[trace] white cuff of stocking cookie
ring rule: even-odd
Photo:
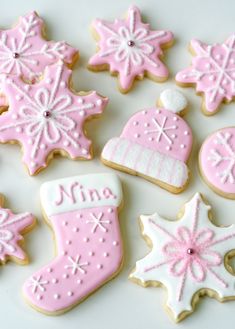
[[[117,207],[121,204],[122,198],[122,191],[121,184],[117,175],[106,173],[104,174],[92,174],[65,178],[44,183],[41,187],[40,192],[41,203],[44,210],[48,216],[80,209],[107,206],[112,206]]]
[[[187,165],[183,162],[179,160],[163,154],[155,150],[150,149],[138,144],[123,138],[116,137],[108,141],[104,148],[102,152],[102,157],[103,159],[127,168],[141,174],[160,181],[170,185],[177,188],[183,187],[186,183],[188,179],[188,170]]]

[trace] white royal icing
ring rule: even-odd
[[[106,173],[104,174],[94,174],[70,177],[44,183],[41,187],[40,192],[42,206],[47,215],[48,216],[80,209],[107,206],[113,206],[118,207],[122,200],[122,191],[120,182],[117,175]]]
[[[172,89],[165,89],[160,95],[160,101],[164,108],[171,111],[175,113],[178,113],[182,111],[186,108],[188,104],[187,100],[184,96],[183,94],[176,90]]]
[[[141,216],[141,222],[143,226],[143,235],[148,237],[152,243],[152,251],[145,257],[136,263],[136,269],[131,273],[130,278],[137,279],[142,283],[155,282],[161,282],[166,288],[168,292],[167,305],[173,315],[174,319],[178,320],[181,314],[186,311],[192,312],[192,297],[201,289],[210,289],[217,293],[219,298],[223,298],[235,296],[235,278],[232,274],[228,272],[224,265],[224,256],[235,247],[235,224],[228,227],[215,227],[208,218],[208,211],[212,208],[203,202],[201,196],[197,193],[189,202],[185,204],[185,211],[183,216],[180,220],[174,221],[165,220],[156,213],[150,216]],[[189,249],[194,250],[193,256],[188,253]]]

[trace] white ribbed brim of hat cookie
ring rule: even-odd
[[[188,179],[188,169],[185,163],[168,155],[165,155],[155,150],[144,147],[125,138],[115,137],[107,142],[102,152],[102,159],[111,163],[113,163],[150,178],[150,179],[157,180],[177,188],[181,188],[185,185]]]

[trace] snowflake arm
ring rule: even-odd
[[[27,257],[25,253],[17,243],[23,239],[22,235],[32,228],[35,224],[35,220],[33,216],[29,213],[24,213],[16,215],[10,210],[4,208],[0,208],[0,262],[4,264],[9,258],[18,260],[17,261],[25,263],[27,261]]]

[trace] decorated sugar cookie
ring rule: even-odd
[[[183,86],[191,86],[192,84],[196,86],[196,92],[203,95],[202,111],[207,115],[214,115],[219,109],[219,107],[222,102],[231,102],[235,95],[235,34],[232,34],[224,43],[220,44],[208,45],[197,40],[192,40],[190,44],[190,49],[194,55],[191,66],[183,70],[176,75],[176,81]]]
[[[45,38],[45,29],[43,20],[38,16],[36,12],[32,12],[24,16],[20,17],[18,24],[11,29],[7,30],[0,30],[0,73],[12,74],[22,76],[28,80],[33,81],[43,74],[45,67],[58,61],[58,60],[62,60],[67,64],[71,66],[78,56],[78,51],[63,41],[56,42],[52,41],[47,41]],[[3,96],[0,99],[0,106],[7,105],[7,101]]]
[[[130,275],[130,279],[144,287],[153,286],[164,286],[167,291],[167,296],[166,307],[173,319],[177,322],[182,320],[188,315],[193,312],[200,296],[205,295],[215,298],[221,302],[228,300],[235,299],[235,276],[229,271],[228,256],[234,254],[235,236],[235,226],[223,227],[218,227],[211,223],[211,207],[204,202],[201,196],[197,193],[190,201],[186,203],[178,221],[170,221],[163,218],[156,213],[149,216],[140,216],[140,222],[143,236],[152,248],[151,252],[141,260],[137,261],[136,267]]]
[[[111,167],[128,173],[134,175],[140,176],[164,188],[173,193],[180,193],[185,187],[189,178],[189,171],[186,163],[190,155],[192,144],[192,133],[190,127],[180,116],[187,107],[187,101],[181,93],[175,90],[167,89],[161,93],[160,98],[159,106],[138,112],[132,116],[125,126],[119,138],[115,137],[107,142],[102,152],[101,158],[103,163]]]
[[[29,213],[15,214],[9,209],[3,208],[4,199],[3,195],[0,195],[0,264],[5,264],[9,260],[13,260],[19,264],[27,264],[29,259],[21,247],[23,242],[23,238],[22,234],[25,234],[32,229],[36,225],[36,221],[32,214]]]
[[[82,158],[83,159],[91,159],[92,155],[91,150],[91,142],[87,138],[84,132],[84,123],[87,119],[102,113],[103,110],[107,103],[107,99],[100,96],[94,91],[87,93],[75,93],[70,88],[71,71],[61,61],[46,68],[43,78],[38,83],[30,85],[24,82],[20,77],[5,74],[2,78],[2,87],[9,100],[9,106],[8,111],[3,113],[0,117],[0,143],[13,142],[17,142],[23,147],[23,161],[27,168],[30,175],[35,175],[42,169],[46,167],[53,154],[58,153],[64,156],[68,156],[72,159]]]
[[[235,199],[235,127],[227,127],[229,128],[224,128],[212,134],[206,139],[202,145],[199,156],[199,163],[200,171],[203,177],[208,184],[214,191],[223,196],[228,198]]]
[[[118,75],[119,83],[119,88],[121,92],[125,93],[130,90],[135,79],[142,80],[144,75],[156,81],[163,81],[167,79],[168,75],[168,70],[160,59],[163,53],[162,49],[170,46],[173,42],[173,34],[168,31],[158,30],[160,31],[151,30],[149,25],[142,22],[140,10],[135,6],[130,6],[126,20],[116,19],[113,23],[98,19],[93,22],[92,27],[98,46],[98,51],[89,61],[88,68],[94,71],[110,70],[112,75]]]
[[[118,219],[118,212],[122,202],[122,192],[121,185],[117,176],[113,174],[92,174],[82,176],[72,177],[44,183],[41,188],[41,201],[44,213],[47,221],[54,231],[57,249],[57,255],[55,259],[31,276],[24,284],[23,293],[28,303],[38,311],[48,314],[56,315],[67,311],[82,301],[101,286],[112,278],[121,270],[123,252]]]

